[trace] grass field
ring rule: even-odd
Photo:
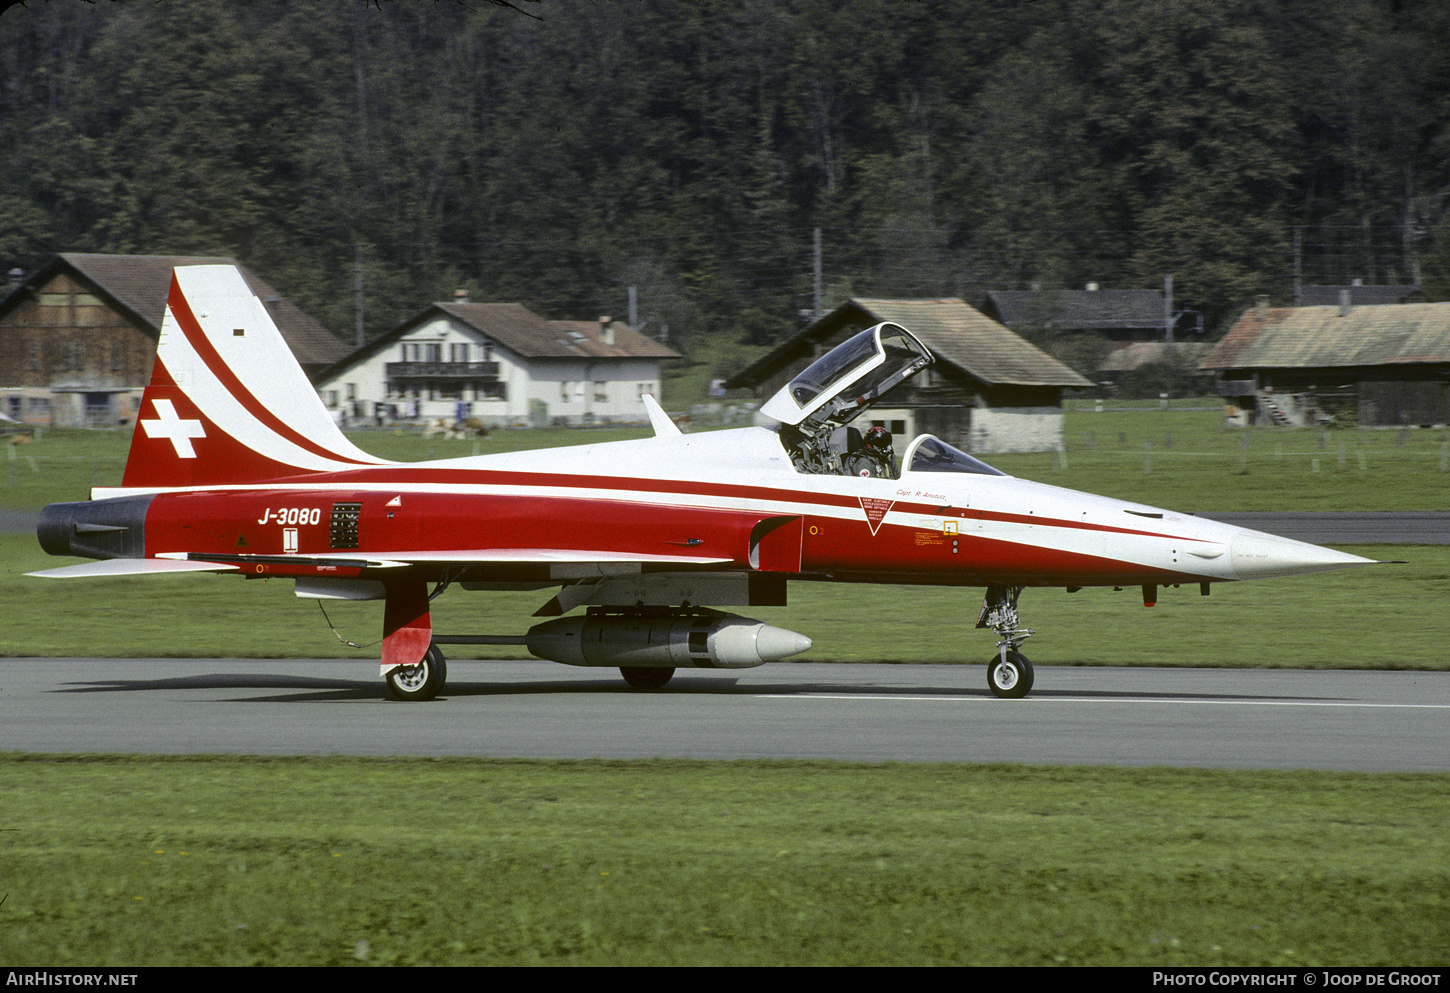
[[[1014,475],[1187,512],[1270,510],[1450,510],[1450,435],[1443,429],[1378,430],[1244,429],[1225,427],[1221,408],[1195,409],[1213,401],[1185,401],[1185,407],[1120,409],[1094,413],[1088,405],[1066,411],[1063,452],[990,457],[989,462]]]
[[[1443,829],[1444,776],[779,762],[593,762],[0,756],[0,792],[5,793],[0,958],[9,967],[32,965],[1166,965],[1443,965],[1450,937],[1450,841]]]
[[[995,466],[1021,477],[1188,512],[1264,510],[1450,510],[1450,433],[1443,429],[1370,430],[1236,429],[1225,427],[1221,409],[1210,399],[1191,399],[1164,410],[1152,405],[1093,412],[1090,402],[1078,401],[1066,411],[1063,451],[988,456]],[[30,446],[6,447],[8,459],[0,468],[0,510],[35,510],[53,501],[86,499],[91,486],[119,484],[130,437],[119,432],[47,431]],[[649,436],[649,428],[515,430],[499,431],[484,439],[423,438],[420,434],[397,431],[357,432],[352,439],[365,450],[385,458],[408,461],[593,443]]]
[[[1027,590],[1020,601],[1026,624],[1039,632],[1024,648],[1037,664],[1450,669],[1450,546],[1346,546],[1347,550],[1372,558],[1409,561],[1292,579],[1216,584],[1206,599],[1193,587],[1163,590],[1156,608],[1144,609],[1136,590],[1086,589],[1071,595],[1059,589]],[[365,648],[351,649],[334,634],[315,601],[298,600],[288,580],[256,581],[218,574],[63,581],[32,579],[23,573],[57,564],[26,534],[0,535],[0,595],[11,608],[0,630],[0,656],[376,657],[382,617],[380,603],[329,602],[326,613],[341,635]],[[980,590],[794,583],[788,608],[748,608],[750,616],[808,634],[816,644],[800,661],[985,662],[995,643],[990,631],[973,631]],[[441,633],[521,634],[537,620],[530,616],[548,597],[548,593],[472,593],[453,589],[433,602],[434,626]],[[460,658],[513,658],[523,649],[451,646],[448,655]]]
[[[93,486],[119,486],[130,444],[130,434],[117,431],[87,431],[72,429],[44,430],[29,446],[5,446],[8,458],[0,467],[0,510],[38,510],[51,502],[85,500]],[[364,450],[389,460],[412,461],[596,443],[649,436],[652,432],[646,427],[630,428],[513,430],[495,431],[488,438],[470,439],[424,438],[419,431],[371,431],[354,433],[351,438]]]
[[[1438,546],[1346,549],[1376,559],[1407,559],[1409,563],[1250,584],[1217,584],[1207,599],[1191,589],[1165,591],[1156,609],[1144,610],[1132,592],[1031,590],[1022,599],[1026,623],[1041,632],[1027,646],[1038,663],[1446,668],[1450,635],[1450,550]],[[996,456],[991,460],[1007,471],[1029,478],[1185,510],[1346,509],[1443,509],[1450,506],[1450,473],[1442,472],[1445,431],[1248,431],[1224,428],[1220,407],[1191,399],[1164,410],[1155,403],[1094,413],[1090,401],[1068,408],[1064,452]],[[224,576],[99,580],[78,584],[28,579],[22,573],[61,563],[40,552],[32,534],[0,535],[0,591],[14,609],[0,632],[0,653],[8,655],[112,655],[332,657],[373,653],[380,626],[378,604],[334,603],[327,612],[347,639],[370,646],[365,653],[346,647],[329,629],[316,603],[294,599],[288,582],[257,583]],[[980,594],[965,590],[797,585],[790,589],[791,607],[753,610],[759,618],[807,633],[817,643],[808,660],[982,661],[991,649],[990,635],[970,633]],[[29,446],[11,449],[1,498],[6,509],[35,510],[50,501],[84,499],[91,485],[117,484],[129,440],[116,432],[51,431]],[[483,440],[429,439],[401,432],[361,432],[356,441],[381,456],[405,461],[642,437],[648,428],[600,430],[500,431]],[[448,593],[434,603],[435,625],[445,633],[521,634],[546,595]],[[454,649],[457,657],[505,657],[516,650]]]
[[[1442,965],[1450,939],[1445,776],[823,763],[557,762],[0,755],[0,960],[11,966],[514,964],[673,965]],[[1026,646],[1036,663],[1447,668],[1450,548],[1348,548],[1365,556],[1409,561],[1312,577],[1166,591],[1151,611],[1130,591],[1027,591],[1023,619],[1041,633]],[[1439,432],[1328,433],[1224,431],[1217,412],[1148,410],[1069,413],[1065,452],[992,459],[1021,476],[1182,509],[1444,509],[1448,503]],[[331,621],[363,650],[342,646],[314,603],[295,599],[290,584],[215,576],[64,583],[25,578],[23,572],[56,565],[28,533],[0,534],[1,653],[8,655],[376,657],[380,605],[334,603]],[[793,584],[790,607],[749,611],[816,639],[808,660],[986,661],[992,635],[972,631],[979,591]],[[0,510],[30,511],[118,482],[128,440],[115,434],[56,431],[8,454]],[[362,448],[402,461],[642,436],[637,432],[500,432],[474,443],[379,432],[358,437]],[[441,631],[519,634],[545,595],[449,593],[433,603]],[[518,649],[457,649],[456,657],[505,657]]]

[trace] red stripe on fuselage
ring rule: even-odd
[[[412,467],[397,464],[309,476],[293,477],[275,481],[280,487],[292,482],[309,486],[385,486],[389,484],[446,487],[463,485],[509,487],[539,487],[584,491],[619,491],[805,505],[799,512],[808,514],[810,506],[855,509],[865,519],[858,496],[728,483],[470,468]],[[1193,541],[1205,540],[1140,529],[1099,524],[1091,522],[959,507],[973,520]],[[914,513],[936,518],[956,505],[911,502],[897,499],[891,513]]]
[[[281,554],[324,555],[333,550],[385,557],[399,551],[505,550],[512,548],[592,549],[603,552],[649,555],[678,554],[685,548],[705,559],[729,558],[745,568],[751,530],[762,515],[734,510],[669,507],[571,497],[544,498],[497,495],[410,494],[395,506],[386,492],[259,490],[162,494],[153,501],[147,516],[147,548],[207,554]],[[355,520],[357,547],[332,545],[332,512],[334,503],[356,503],[362,506]],[[285,544],[288,530],[296,533],[292,547]]]
[[[177,323],[202,361],[230,394],[254,417],[266,427],[295,445],[320,457],[361,466],[370,464],[337,454],[294,430],[263,405],[241,381],[216,351],[193,313],[177,279],[174,276],[168,302]]]
[[[644,556],[690,548],[711,561],[642,566],[646,570],[747,571],[749,540],[761,511],[714,510],[568,497],[487,495],[409,494],[395,507],[386,491],[255,490],[164,494],[153,502],[147,521],[147,548],[225,559],[234,555],[285,556],[288,552],[325,559],[336,550],[384,558],[413,551],[443,550],[464,552],[459,563],[417,565],[430,576],[467,562],[467,549],[552,548]],[[952,585],[1122,585],[1194,581],[1196,574],[1037,543],[966,534],[954,538],[910,526],[884,526],[873,536],[866,521],[817,518],[804,530],[799,564],[788,569],[805,577],[828,577],[868,582]],[[331,503],[358,502],[357,548],[335,549],[331,543]],[[478,562],[476,566],[505,578],[549,578],[548,561],[532,563]],[[259,575],[351,574],[330,566],[268,562],[246,568]]]
[[[271,487],[260,489],[162,494],[153,504],[147,520],[147,549],[208,554],[325,555],[331,550],[332,503],[360,502],[356,547],[347,550],[384,557],[396,552],[551,548],[639,555],[677,552],[683,545],[708,558],[730,558],[731,564],[701,563],[701,568],[744,570],[753,527],[772,512],[756,507],[714,508],[592,497],[576,492],[552,494],[403,493],[395,502],[395,491]],[[917,581],[929,575],[950,586],[976,576],[1015,577],[1028,584],[1083,585],[1179,581],[1193,575],[1083,551],[1051,547],[1047,534],[1035,542],[1026,534],[1011,538],[970,533],[947,535],[916,525],[885,525],[873,536],[865,519],[811,516],[806,509],[800,571],[811,574],[876,575],[882,582]]]

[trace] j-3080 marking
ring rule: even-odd
[[[320,523],[321,513],[320,508],[280,508],[275,510],[268,508],[257,522],[261,526],[273,521],[282,525],[315,525]]]

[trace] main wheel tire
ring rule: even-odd
[[[400,701],[415,702],[431,700],[441,692],[446,680],[446,660],[437,645],[431,645],[418,665],[396,667],[387,673],[385,680],[392,696]]]
[[[660,689],[668,683],[676,671],[674,667],[621,667],[620,672],[627,683],[632,687],[638,689]]]
[[[1022,698],[1031,690],[1034,680],[1034,669],[1027,657],[1018,652],[1009,650],[1004,657],[1000,655],[991,660],[988,671],[988,685],[992,693],[999,698],[1010,699]]]

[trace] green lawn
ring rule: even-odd
[[[1066,411],[1063,452],[992,456],[987,460],[1012,475],[1188,512],[1320,510],[1345,511],[1450,510],[1450,435],[1444,429],[1348,430],[1227,428],[1220,406],[1208,408],[1211,398],[1164,410],[1149,406],[1096,413],[1082,402]]]
[[[1021,477],[1188,512],[1256,510],[1450,510],[1450,435],[1443,429],[1370,430],[1238,429],[1225,427],[1221,409],[1210,400],[1186,400],[1167,410],[1151,406],[1093,412],[1091,405],[1078,401],[1066,411],[1063,451],[986,456],[998,468]],[[58,429],[44,432],[31,446],[5,446],[8,458],[0,469],[0,510],[33,510],[55,501],[85,499],[92,485],[119,485],[130,438],[122,433]],[[356,432],[351,437],[363,449],[384,458],[409,461],[593,443],[650,436],[648,427],[587,429],[501,430],[481,439],[424,438],[417,432],[387,431]]]
[[[625,762],[0,756],[1,853],[0,960],[9,965],[854,965],[1407,966],[1443,964],[1450,937],[1450,838],[1443,829],[1445,776],[796,762]]]
[[[1409,559],[1409,565],[1379,566],[1293,579],[1216,585],[1209,599],[1193,589],[1166,590],[1153,610],[1140,607],[1134,592],[1029,590],[1022,600],[1025,622],[1040,632],[1026,648],[1038,664],[1126,664],[1445,667],[1450,639],[1450,552],[1443,547],[1395,547],[1347,549],[1377,559]],[[1224,428],[1221,409],[1193,399],[1165,411],[1151,404],[1094,414],[1088,402],[1068,411],[1065,452],[992,457],[998,466],[1020,476],[1184,510],[1347,509],[1442,509],[1450,505],[1450,473],[1444,473],[1445,431],[1248,431]],[[0,588],[12,608],[0,648],[7,655],[215,655],[304,656],[371,655],[380,632],[379,605],[336,603],[327,611],[347,639],[371,646],[361,653],[340,644],[314,602],[296,600],[288,582],[201,576],[59,582],[24,578],[22,573],[62,564],[40,552],[32,533],[0,535]],[[790,608],[759,608],[749,613],[809,635],[816,643],[806,660],[982,661],[991,650],[990,634],[971,632],[979,597],[977,591],[797,584],[790,588]],[[90,486],[117,484],[129,439],[115,432],[52,431],[10,453],[3,509],[35,509],[50,501],[84,499]],[[496,431],[487,439],[450,440],[400,432],[363,432],[355,436],[361,446],[386,458],[417,460],[647,436],[648,429]],[[544,594],[470,594],[454,590],[435,602],[435,626],[444,633],[522,634]],[[501,657],[511,650],[454,649],[459,657]]]
[[[1447,669],[1450,638],[1450,546],[1345,546],[1348,550],[1375,559],[1407,559],[1407,564],[1370,566],[1306,577],[1213,585],[1211,597],[1201,597],[1196,586],[1162,590],[1157,607],[1144,609],[1136,588],[1119,592],[1093,587],[1070,595],[1057,588],[1025,591],[1020,604],[1025,623],[1039,632],[1024,649],[1037,664]],[[367,647],[352,650],[333,634],[317,602],[294,598],[290,580],[247,580],[223,574],[80,580],[43,580],[23,575],[62,562],[41,552],[30,535],[0,535],[0,594],[9,606],[0,653],[7,656],[376,657],[381,631],[381,604],[330,602],[326,613],[343,637]],[[742,613],[807,634],[816,644],[799,661],[985,662],[994,642],[991,632],[973,630],[981,590],[793,583],[787,607],[738,608]],[[441,633],[521,634],[538,619],[530,617],[549,593],[472,593],[455,589],[433,601],[434,626]],[[447,654],[461,658],[516,658],[523,649],[452,646]]]
[[[5,446],[8,458],[0,465],[0,510],[37,510],[51,502],[86,500],[93,486],[120,486],[131,437],[126,432],[54,429],[41,432],[29,446]],[[495,431],[486,438],[467,439],[425,438],[420,431],[387,430],[356,432],[349,436],[361,448],[380,457],[401,461],[416,461],[585,444],[650,436],[649,427],[578,429],[523,429]]]
[[[654,965],[1437,965],[1450,945],[1450,858],[1443,826],[1447,776],[784,762],[530,762],[200,757],[0,756],[0,960],[14,966],[513,964]],[[1028,590],[1021,601],[1035,663],[1447,668],[1450,547],[1347,548],[1365,556],[1409,561],[1308,577],[1164,591],[1156,608],[1142,609],[1135,592]],[[1029,477],[1182,509],[1439,509],[1447,506],[1442,432],[1228,432],[1217,412],[1147,410],[1069,413],[1066,452],[993,458],[1003,469]],[[334,603],[331,621],[363,650],[341,645],[314,602],[296,600],[289,582],[200,576],[58,582],[21,575],[57,564],[28,533],[0,535],[0,590],[9,608],[0,643],[4,655],[377,657],[380,605]],[[811,635],[817,645],[803,660],[985,662],[993,636],[973,630],[979,591],[798,583],[787,608],[751,608],[748,613]],[[116,434],[55,431],[10,452],[0,509],[29,510],[118,482],[128,440]],[[358,444],[387,458],[420,459],[639,435],[645,432],[500,432],[477,442],[363,433]],[[435,625],[443,632],[521,633],[546,594],[448,594],[434,602]],[[518,649],[456,649],[457,657],[507,657]]]

